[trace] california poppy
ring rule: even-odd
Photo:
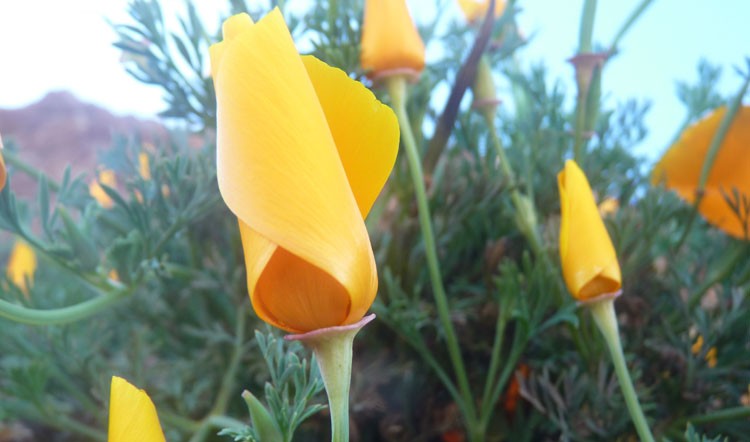
[[[257,315],[274,326],[296,333],[359,322],[370,307],[377,291],[377,271],[364,220],[395,163],[399,136],[397,121],[392,111],[360,83],[349,78],[343,71],[329,66],[314,57],[299,57],[280,11],[276,9],[255,24],[247,14],[234,15],[223,24],[224,40],[210,48],[212,70],[217,98],[217,172],[220,191],[227,205],[238,218],[245,256],[249,294]]]
[[[568,160],[565,164],[564,170],[558,174],[558,182],[561,204],[560,251],[563,274],[567,287],[574,298],[584,301],[604,295],[618,293],[621,287],[621,273],[614,247],[600,215],[586,176],[574,161]]]
[[[406,6],[405,0],[366,0],[362,27],[361,48],[361,65],[371,78],[377,78],[394,74],[404,74],[414,77],[418,76],[424,68],[425,60],[425,47]]]
[[[108,442],[166,442],[154,404],[146,392],[135,387],[122,378],[113,376],[111,382],[109,414]]]
[[[750,227],[750,220],[744,210],[750,210],[743,198],[750,202],[750,119],[750,106],[744,106],[739,109],[720,147],[709,174],[698,210],[708,222],[732,236],[746,240]],[[707,152],[726,112],[726,108],[722,107],[712,112],[702,120],[689,127],[683,132],[678,140],[664,155],[656,165],[652,174],[652,183],[657,184],[663,182],[666,187],[674,191],[682,198],[691,203],[695,201],[698,184]],[[739,215],[733,208],[730,201],[741,206]],[[732,201],[735,190],[740,198],[736,201]]]

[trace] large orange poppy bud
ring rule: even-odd
[[[377,287],[377,274],[372,250],[364,220],[393,167],[399,140],[398,125],[393,112],[360,83],[313,57],[300,57],[280,12],[276,9],[255,24],[247,14],[234,15],[223,24],[224,41],[211,47],[210,54],[217,99],[217,172],[220,191],[227,205],[238,218],[245,256],[248,290],[256,313],[265,321],[290,332],[301,333],[328,327],[353,324],[361,320],[375,298]]]

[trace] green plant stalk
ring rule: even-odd
[[[357,323],[349,325],[332,327],[311,331],[303,334],[286,336],[285,340],[297,340],[313,350],[328,397],[331,420],[331,442],[349,442],[349,397],[352,362],[352,348],[354,338],[361,328],[375,318],[374,314],[365,317]]]
[[[235,379],[237,376],[244,351],[245,331],[246,304],[243,302],[238,309],[236,321],[235,336],[231,358],[226,371],[222,379],[220,388],[209,416],[220,415],[225,414],[234,387]]]
[[[641,2],[631,13],[618,31],[609,48],[609,53],[614,53],[617,49],[620,42],[624,36],[630,29],[635,22],[639,19],[642,14],[653,2],[653,0],[642,0]]]
[[[582,12],[579,36],[579,53],[588,53],[592,52],[592,39],[595,15],[596,12],[597,0],[585,0],[583,5]]]
[[[725,409],[710,413],[699,415],[691,416],[684,419],[685,423],[700,424],[705,424],[723,421],[729,421],[733,420],[746,419],[750,418],[750,407],[744,406],[738,407]]]
[[[388,89],[401,130],[402,141],[406,151],[408,164],[412,178],[417,203],[419,220],[425,248],[425,252],[435,301],[439,317],[446,339],[446,345],[454,370],[459,390],[464,400],[466,411],[470,414],[464,416],[468,428],[473,427],[476,415],[473,398],[454,327],[450,318],[450,310],[441,275],[434,236],[421,166],[421,161],[414,138],[406,109],[406,79],[401,76],[392,76],[387,81]]]
[[[614,306],[614,298],[607,299],[587,304],[597,325],[603,336],[609,350],[618,380],[629,412],[641,440],[647,442],[654,442],[654,438],[651,432],[635,391],[630,374],[627,368],[619,335],[619,331]]]
[[[482,112],[489,130],[491,141],[498,157],[500,167],[508,182],[511,194],[511,198],[516,212],[518,229],[523,233],[530,245],[535,255],[540,258],[544,257],[544,249],[537,228],[537,221],[535,209],[533,205],[528,198],[522,195],[518,188],[515,175],[505,154],[505,152],[496,130],[494,122],[494,110],[485,108]]]
[[[750,84],[750,74],[748,74],[738,93],[730,103],[724,116],[712,140],[704,160],[695,194],[695,200],[693,204],[693,210],[684,230],[682,235],[678,241],[675,250],[679,250],[685,241],[690,231],[692,226],[705,191],[705,186],[713,166],[715,160],[728,131],[742,103],[743,98],[747,91]]]
[[[13,166],[33,179],[38,181],[43,172],[35,168],[22,160],[14,153],[6,149],[3,149],[2,154],[6,163]],[[47,182],[50,189],[57,192],[60,188],[59,184],[48,177]]]
[[[127,290],[105,294],[72,306],[54,309],[44,310],[35,309],[13,304],[4,300],[0,300],[0,317],[5,318],[20,323],[39,326],[42,325],[56,325],[69,323],[84,319],[97,313],[111,306],[128,295],[131,291]]]
[[[506,327],[508,316],[508,309],[506,303],[502,301],[499,304],[497,321],[495,327],[495,333],[493,345],[491,352],[491,357],[482,397],[482,405],[480,415],[481,416],[486,408],[491,407],[495,404],[487,404],[488,399],[492,390],[493,384],[500,366],[500,358],[502,351],[504,337],[504,332]]]

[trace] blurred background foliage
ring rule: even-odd
[[[167,142],[152,145],[125,133],[101,156],[101,167],[115,172],[118,185],[102,187],[111,204],[93,199],[87,184],[96,173],[53,181],[17,159],[9,162],[10,182],[0,196],[0,227],[33,246],[40,261],[30,289],[25,292],[7,279],[0,284],[4,302],[25,308],[26,325],[0,318],[0,440],[106,440],[108,385],[112,375],[123,376],[152,395],[169,440],[258,440],[240,393],[245,388],[259,398],[290,437],[299,424],[294,440],[325,441],[329,425],[320,383],[306,350],[285,344],[253,315],[247,298],[242,252],[235,218],[221,202],[215,178],[215,97],[207,69],[207,46],[219,40],[218,23],[203,23],[190,3],[178,29],[165,29],[162,10],[157,0],[132,0],[129,23],[116,24],[127,70],[140,81],[164,90],[164,118],[177,123]],[[545,253],[536,257],[516,226],[509,184],[499,172],[483,118],[463,104],[435,170],[428,170],[429,198],[451,313],[477,403],[492,400],[487,391],[498,391],[488,419],[487,440],[633,440],[635,435],[606,352],[591,321],[568,296],[561,279],[557,247],[559,208],[556,175],[573,152],[574,93],[547,76],[544,65],[519,68],[525,41],[519,34],[513,17],[519,10],[512,1],[492,30],[490,63],[504,93],[496,124],[519,183],[535,206]],[[741,440],[750,434],[750,259],[738,259],[717,275],[729,252],[748,258],[748,246],[698,220],[681,244],[693,210],[674,195],[649,183],[643,160],[631,152],[648,131],[642,121],[650,103],[633,100],[615,103],[603,100],[582,164],[600,201],[612,197],[620,208],[604,215],[623,268],[624,294],[617,302],[625,351],[640,397],[657,437],[673,440]],[[380,318],[357,339],[351,394],[352,441],[464,441],[462,417],[443,378],[452,378],[442,330],[433,304],[413,194],[405,161],[401,157],[368,222],[380,274],[380,292],[373,309]],[[367,83],[358,61],[362,3],[358,0],[319,1],[305,13],[289,11],[284,0],[270,4],[282,8],[295,39],[316,56]],[[418,142],[426,152],[444,104],[435,91],[451,89],[476,37],[476,29],[457,19],[444,29],[428,23],[419,30],[426,42],[439,42],[443,52],[410,90],[409,110]],[[686,108],[686,125],[729,99],[714,91],[721,68],[705,63],[679,80],[677,91]],[[13,177],[25,172],[38,180],[37,198],[21,199],[14,194]],[[42,310],[63,308],[98,300],[90,315],[67,311],[61,324],[51,325]],[[493,347],[500,352],[500,373],[497,385],[485,386]],[[232,13],[247,11],[257,20],[270,9],[230,0]],[[6,148],[11,155],[18,149],[6,139]],[[373,91],[387,102],[383,89]],[[448,0],[435,0],[437,10]]]

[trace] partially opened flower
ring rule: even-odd
[[[736,212],[727,200],[732,201],[734,191],[740,196],[738,203],[746,210],[750,209],[741,203],[743,198],[750,201],[750,106],[744,106],[739,109],[720,147],[705,185],[705,189],[698,209],[708,222],[732,236],[743,239],[747,239],[750,222],[746,214]],[[666,187],[674,191],[682,198],[689,202],[694,202],[704,161],[713,139],[725,115],[726,109],[722,107],[714,111],[705,118],[686,129],[675,144],[668,150],[654,168],[651,179],[654,184],[663,182]]]
[[[108,442],[165,442],[165,438],[153,403],[146,392],[135,387],[122,378],[113,376],[111,382],[109,414]]]
[[[474,22],[483,18],[486,13],[489,6],[490,0],[458,0],[458,3],[468,22]],[[504,0],[496,0],[494,11],[495,18],[499,17],[503,14],[506,5]]]
[[[212,70],[217,98],[217,170],[219,187],[225,202],[238,218],[246,261],[248,289],[256,313],[266,322],[288,331],[297,333],[359,322],[370,307],[377,291],[377,272],[364,220],[393,167],[398,147],[399,131],[394,113],[361,84],[349,78],[343,71],[329,66],[314,57],[300,57],[279,10],[275,10],[256,23],[246,14],[234,15],[223,24],[224,40],[210,48]]]
[[[564,169],[558,176],[558,182],[561,204],[560,251],[564,279],[569,290],[576,299],[583,301],[619,292],[621,285],[621,273],[614,247],[600,215],[586,176],[574,161],[567,160]]]
[[[112,200],[102,187],[101,184],[114,188],[117,184],[115,173],[111,170],[106,169],[99,172],[98,180],[93,180],[89,185],[89,193],[103,208],[111,208],[114,204]]]
[[[138,153],[138,167],[139,173],[143,180],[147,181],[151,180],[151,175],[150,162],[148,154],[144,152]]]
[[[425,48],[407,8],[405,0],[366,0],[362,27],[361,48],[361,65],[370,78],[379,78],[391,75],[406,75],[415,78],[420,74],[424,67],[425,61]]]
[[[17,241],[12,249],[7,266],[6,272],[8,279],[14,283],[24,294],[28,295],[29,285],[33,280],[34,275],[37,265],[37,261],[36,256],[32,248],[25,241]]]

